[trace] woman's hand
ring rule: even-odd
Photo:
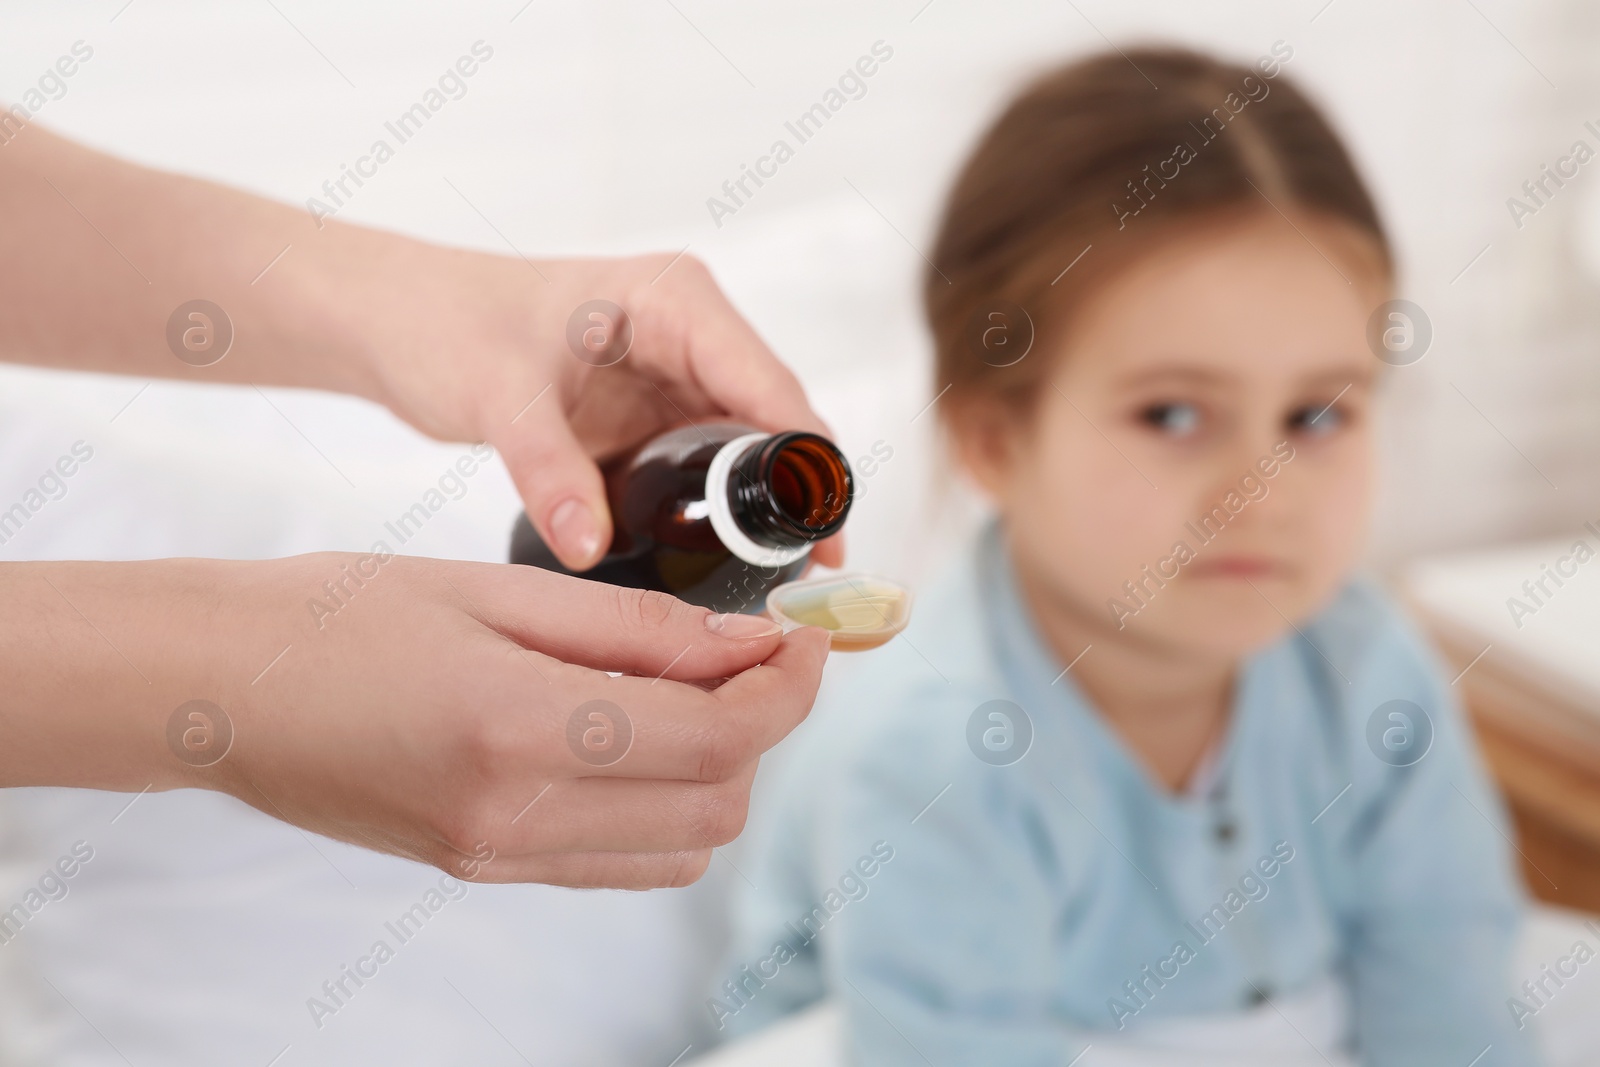
[[[536,529],[567,566],[580,571],[596,563],[611,541],[611,521],[597,462],[687,419],[730,417],[770,430],[799,429],[827,433],[796,379],[731,305],[703,264],[691,256],[667,254],[608,260],[525,260],[447,249],[350,228],[326,235],[346,282],[337,313],[347,321],[341,332],[364,339],[360,355],[376,398],[428,435],[447,440],[484,440],[495,446],[508,465]],[[817,546],[818,562],[842,564],[842,545],[837,539]]]
[[[739,618],[712,632],[705,613],[664,597],[614,589],[526,568],[391,557],[361,582],[363,557],[319,555],[252,564],[191,560],[0,565],[0,783],[126,788],[219,788],[298,825],[487,879],[640,886],[688,881],[740,826],[756,757],[806,715],[827,648],[821,632],[750,635]],[[91,151],[30,124],[6,143],[0,190],[7,239],[0,255],[0,359],[152,377],[329,389],[376,399],[434,437],[495,444],[506,460],[538,529],[569,567],[586,568],[609,546],[611,528],[596,462],[682,419],[722,415],[769,429],[823,429],[796,382],[691,257],[537,262],[456,250],[337,222],[217,184],[150,170]],[[587,746],[625,721],[632,745],[609,764]],[[599,299],[626,308],[631,344],[608,343],[621,319],[588,316]],[[211,761],[217,729],[232,725],[232,741]],[[820,544],[818,562],[841,563],[839,545]],[[324,581],[349,592],[330,599]]]
[[[620,589],[531,568],[386,556],[321,553],[265,562],[166,560],[137,563],[37,563],[0,566],[4,646],[17,669],[0,712],[0,785],[63,784],[132,791],[196,786],[226,791],[266,813],[319,833],[430,863],[466,879],[637,888],[687,884],[704,872],[712,849],[740,833],[757,758],[804,718],[814,698],[828,644],[824,632],[808,628],[783,636],[765,618],[715,615],[659,594]],[[74,672],[70,686],[57,666],[65,649]]]
[[[306,211],[203,181],[153,171],[96,153],[31,125],[9,143],[0,176],[0,217],[7,219],[7,251],[0,255],[0,359],[199,381],[299,386],[354,393],[384,404],[425,433],[446,440],[490,442],[503,455],[537,529],[568,567],[585,570],[609,547],[611,524],[596,463],[684,419],[724,416],[770,430],[825,430],[795,378],[726,299],[703,264],[687,254],[603,260],[531,260],[440,247],[399,235],[311,217]],[[223,317],[200,334],[218,347],[193,354],[173,347],[184,309],[201,297]],[[838,537],[817,546],[818,563],[843,563]]]

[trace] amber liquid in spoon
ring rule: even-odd
[[[818,626],[830,632],[832,650],[859,651],[878,647],[888,642],[903,628],[909,613],[909,593],[899,586],[867,576],[851,576],[846,578],[794,584],[775,591],[769,599],[768,610],[781,622],[786,620],[796,625]]]

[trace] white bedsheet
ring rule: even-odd
[[[1571,698],[1573,709],[1600,715],[1600,658],[1593,654],[1600,637],[1600,573],[1600,566],[1590,563],[1600,537],[1583,527],[1576,527],[1566,537],[1425,557],[1405,569],[1405,586],[1421,607],[1451,624],[1452,629],[1492,647],[1495,662],[1508,664],[1518,673],[1538,680],[1543,687]],[[1580,540],[1586,547],[1578,554],[1572,550]]]

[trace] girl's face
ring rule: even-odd
[[[1124,638],[1206,656],[1235,657],[1269,643],[1322,605],[1344,580],[1360,549],[1372,488],[1372,434],[1369,411],[1376,361],[1364,340],[1368,313],[1385,295],[1383,282],[1351,252],[1354,239],[1333,224],[1267,213],[1240,223],[1180,231],[1118,273],[1082,306],[1060,350],[1031,354],[1053,363],[1031,419],[965,421],[960,436],[963,455],[1005,516],[1011,549],[1036,607],[1071,615]]]

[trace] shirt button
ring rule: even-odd
[[[1230,844],[1235,837],[1236,829],[1234,822],[1230,819],[1225,819],[1217,823],[1214,827],[1214,838],[1220,844]]]
[[[1244,999],[1247,1006],[1257,1006],[1267,1001],[1272,992],[1270,986],[1265,982],[1260,982],[1253,985],[1245,995]]]

